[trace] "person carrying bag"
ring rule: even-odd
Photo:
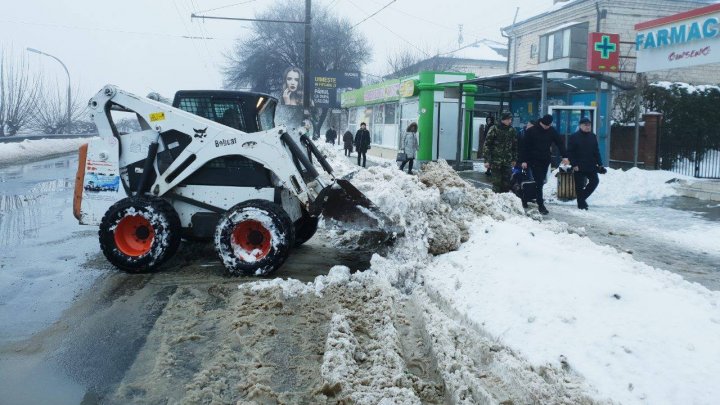
[[[408,174],[412,174],[413,165],[419,145],[417,133],[418,128],[417,123],[413,122],[407,127],[402,143],[402,149],[395,160],[403,162],[400,166],[401,171],[404,169],[405,165],[409,163],[408,170]]]

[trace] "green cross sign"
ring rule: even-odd
[[[600,52],[602,59],[609,59],[611,53],[615,52],[617,49],[617,45],[610,42],[610,37],[603,34],[601,42],[594,42],[594,50]]]

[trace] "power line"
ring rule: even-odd
[[[204,39],[210,36],[209,34],[203,25],[198,22],[198,27],[201,35],[200,38],[205,43],[203,47],[209,58],[216,67],[219,66],[213,55],[210,51],[210,45],[207,39]],[[190,5],[188,6],[184,3],[192,14],[193,9],[197,7],[194,0],[189,0]],[[193,22],[191,18],[190,26],[193,26]]]
[[[429,57],[430,55],[426,52],[418,47],[413,43],[400,35],[396,33],[388,27],[381,23],[378,19],[374,19],[375,24],[376,23],[403,41],[419,51]],[[365,12],[362,8],[357,5],[354,1],[350,0],[348,0],[348,2],[358,9],[364,12]]]
[[[182,25],[183,25],[184,29],[188,34],[188,36],[192,36],[192,32],[185,23],[185,22],[182,16],[183,15],[178,6],[176,0],[172,0],[173,5],[175,8]],[[204,62],[202,62],[206,69],[210,69],[207,64],[207,60],[203,57],[202,52],[198,49],[197,45],[194,40],[190,40],[192,41],[192,45],[197,55]]]
[[[165,33],[147,32],[120,30],[101,28],[85,27],[57,24],[39,23],[35,22],[6,20],[0,18],[0,23],[41,26],[46,27],[68,29],[73,30],[106,32],[113,33],[128,34],[146,36],[153,36],[173,38],[189,39],[193,37],[188,35],[172,34]],[[230,38],[217,38],[215,37],[207,39],[233,41],[236,39]]]
[[[376,15],[389,6],[397,0],[391,0],[391,1],[381,8],[372,14],[368,16],[364,19],[352,26],[351,29],[354,28],[364,22]]]
[[[211,9],[205,10],[196,11],[196,13],[205,13],[231,7],[250,3],[257,1],[258,0],[247,0],[245,1],[236,3]]]

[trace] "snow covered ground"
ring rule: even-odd
[[[417,176],[399,172],[394,162],[377,161],[379,165],[363,170],[352,164],[336,147],[320,144],[339,176],[351,175],[351,181],[405,231],[390,250],[373,256],[369,270],[352,274],[340,265],[309,283],[279,279],[242,284],[235,292],[183,286],[174,294],[147,339],[147,343],[116,392],[117,404],[156,397],[191,402],[212,398],[236,402],[238,389],[246,399],[289,401],[416,404],[421,403],[542,403],[713,404],[720,398],[720,345],[720,294],[682,279],[678,275],[636,261],[632,256],[592,243],[582,230],[532,214],[528,217],[514,196],[476,189],[459,178],[444,162],[433,163]],[[613,208],[674,194],[665,172],[630,171],[603,175],[599,192],[590,199],[591,211],[579,215],[611,214]],[[667,212],[653,219],[662,239],[670,236],[668,228],[680,228],[684,220]],[[273,390],[278,377],[287,385],[303,376],[304,392]],[[275,355],[282,357],[278,364],[298,360],[293,368],[267,366]],[[341,245],[358,235],[337,232],[333,239]],[[208,293],[223,305],[208,306]],[[678,229],[678,240],[694,241]],[[704,249],[714,253],[717,248],[709,242]],[[38,256],[29,266],[42,262]]]
[[[511,213],[503,219],[484,215],[466,217],[470,238],[456,251],[440,255],[416,268],[427,292],[466,319],[478,330],[519,351],[534,365],[550,364],[575,371],[597,390],[596,399],[607,398],[625,403],[714,403],[720,396],[720,387],[714,382],[720,373],[720,348],[716,343],[720,338],[720,294],[684,280],[678,275],[648,266],[611,248],[599,246],[556,221],[540,222]],[[620,206],[676,194],[667,180],[680,177],[674,173],[633,169],[626,172],[612,170],[601,178],[601,186],[589,201],[591,205]],[[705,229],[683,229],[683,218],[650,218],[639,227],[655,224],[647,233],[661,230],[662,237],[674,236],[679,242],[697,246],[703,240],[705,249],[718,253],[719,230],[709,222]],[[379,259],[372,268],[381,275],[387,270]],[[382,208],[388,205],[374,195]],[[410,200],[425,200],[411,194]],[[486,196],[491,201],[504,196]],[[449,187],[443,194],[457,192]],[[369,196],[377,193],[363,189]],[[546,186],[554,189],[554,181]]]
[[[649,239],[672,241],[690,250],[695,250],[699,253],[708,253],[720,255],[720,229],[715,222],[695,220],[698,214],[687,211],[680,211],[665,207],[655,207],[636,203],[644,201],[657,200],[667,197],[679,195],[672,180],[703,181],[668,171],[650,171],[635,168],[625,171],[618,169],[609,169],[606,175],[600,175],[600,185],[588,200],[590,211],[572,210],[571,214],[580,217],[593,218],[609,225],[613,224],[620,227],[636,229]],[[550,203],[564,205],[575,206],[575,201],[562,202],[556,199],[557,182],[553,174],[545,185],[543,192]]]

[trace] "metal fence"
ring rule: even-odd
[[[693,150],[679,155],[673,163],[670,170],[682,174],[699,178],[703,178],[720,179],[720,150],[708,149],[710,150]]]

